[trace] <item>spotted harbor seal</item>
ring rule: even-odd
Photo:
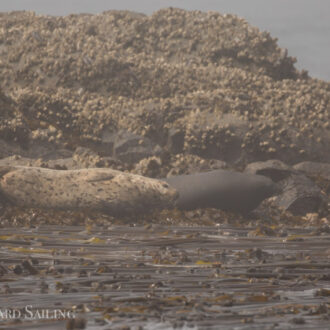
[[[270,179],[264,176],[235,172],[227,170],[216,170],[209,172],[176,176],[164,179],[168,184],[179,192],[179,197],[177,201],[177,207],[180,209],[185,209],[189,210],[199,208],[204,208],[209,207],[232,211],[240,213],[247,213],[257,207],[261,201],[279,192],[276,184]]]
[[[76,170],[55,170],[35,167],[15,166],[0,167],[0,191],[4,198],[18,206],[51,209],[73,210],[77,209],[102,211],[114,216],[130,215],[140,213],[144,213],[154,209],[158,209],[173,207],[178,195],[177,191],[169,186],[166,182],[106,168],[96,168]]]
[[[145,213],[154,209],[160,209],[176,207],[180,209],[190,209],[210,207],[244,213],[251,211],[264,199],[271,196],[277,192],[277,186],[269,179],[264,176],[234,172],[226,170],[220,170],[190,175],[184,175],[158,180],[105,168],[96,168],[61,171],[35,167],[15,166],[0,166],[0,192],[4,198],[19,206],[52,209],[73,210],[77,209],[88,210],[98,210],[116,216],[131,215],[141,213]]]

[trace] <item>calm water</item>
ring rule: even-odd
[[[263,30],[269,30],[273,36],[278,38],[280,46],[288,49],[291,56],[297,57],[298,61],[297,66],[308,70],[312,76],[330,81],[330,0],[324,0],[208,0],[138,0],[123,0],[119,1],[105,0],[59,0],[55,1],[45,0],[0,0],[0,11],[21,10],[32,10],[38,13],[57,15],[65,15],[71,13],[79,13],[83,12],[96,13],[111,9],[126,9],[150,14],[154,11],[169,6],[182,8],[190,10],[214,10],[224,13],[233,13],[245,18],[252,24]]]

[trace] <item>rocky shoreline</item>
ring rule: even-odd
[[[169,233],[167,239],[176,239],[176,225],[183,231],[194,231],[195,239],[187,251],[196,267],[206,267],[217,273],[217,259],[208,258],[219,242],[239,242],[237,250],[228,255],[237,257],[246,247],[246,239],[269,253],[258,257],[241,254],[250,262],[274,262],[272,239],[278,246],[285,244],[295,255],[295,261],[316,263],[319,256],[302,243],[289,243],[307,241],[321,251],[317,237],[327,242],[330,231],[330,83],[310,77],[307,72],[295,69],[295,58],[288,56],[287,51],[278,47],[277,40],[239,17],[212,12],[187,11],[171,8],[161,10],[150,16],[126,11],[110,11],[95,15],[80,14],[63,17],[42,16],[31,12],[0,13],[0,166],[29,166],[63,170],[91,168],[108,168],[155,178],[163,178],[218,169],[225,169],[263,175],[277,183],[281,190],[279,194],[266,200],[248,216],[212,209],[200,209],[188,211],[166,210],[143,216],[120,218],[97,212],[50,211],[20,208],[7,203],[0,195],[0,220],[1,240],[4,244],[0,262],[0,278],[4,285],[0,296],[20,300],[20,290],[8,293],[12,285],[8,278],[14,276],[18,286],[25,283],[25,276],[43,277],[50,283],[59,275],[58,266],[54,266],[54,273],[44,271],[52,262],[50,257],[40,260],[40,269],[32,275],[24,259],[35,252],[22,249],[26,244],[39,246],[46,243],[27,238],[27,231],[49,230],[53,226],[64,232],[74,226],[87,229],[82,240],[87,240],[90,231],[102,240],[111,226],[126,226],[128,232],[141,230],[140,237],[150,237],[150,229],[158,226]],[[256,298],[245,297],[244,308],[257,303],[277,304],[276,291],[285,303],[282,292],[289,285],[301,284],[300,289],[313,287],[321,298],[309,298],[312,318],[307,317],[307,322],[324,325],[323,320],[329,316],[329,306],[323,301],[329,291],[323,291],[330,280],[321,274],[312,272],[304,279],[297,274],[304,271],[304,266],[294,275],[287,277],[286,265],[282,274],[275,265],[266,275],[246,269],[252,284],[270,278],[275,280],[267,284],[265,291],[274,290],[274,297],[267,294]],[[173,327],[178,321],[170,307],[184,304],[192,314],[186,321],[191,325],[201,324],[196,318],[209,319],[212,312],[198,313],[200,306],[218,305],[216,300],[197,302],[180,296],[173,282],[166,282],[165,277],[158,281],[152,277],[150,287],[141,289],[143,293],[162,291],[157,283],[167,283],[171,293],[160,310],[150,312],[150,307],[144,309],[146,320],[155,319],[161,323],[162,312]],[[106,287],[109,298],[116,289],[119,299],[100,301],[98,316],[107,324],[109,312],[119,322],[112,325],[118,329],[136,309],[118,308],[114,307],[125,293],[114,287]],[[221,294],[221,288],[202,277],[201,283],[215,285],[221,308],[233,311],[227,326],[251,321],[251,316],[235,317],[240,299],[232,291]],[[229,234],[221,233],[218,243],[211,242],[199,255],[204,264],[199,264],[195,251],[206,240],[200,239],[218,226],[228,228]],[[134,243],[132,236],[127,239],[121,229],[113,238],[127,247]],[[76,302],[96,309],[87,296],[81,299],[69,298],[69,306]],[[230,263],[220,270],[221,276],[226,277],[226,269],[234,274],[232,286],[239,276]],[[187,232],[179,243],[180,249],[185,250],[189,237]],[[280,324],[299,328],[300,318]],[[148,275],[154,268],[141,264],[141,271]],[[328,265],[329,250],[322,254],[322,263]],[[128,278],[120,263],[115,272]],[[283,311],[277,310],[273,315],[275,324]],[[304,307],[297,307],[297,314],[304,315]],[[21,274],[14,273],[17,265],[23,269]],[[161,250],[156,233],[154,244]],[[183,277],[181,263],[176,271]],[[300,303],[299,298],[289,299],[293,303]],[[59,260],[63,251],[72,249],[63,245]],[[113,278],[115,285],[125,282]],[[299,248],[304,249],[305,256],[298,253]],[[94,315],[86,313],[85,318],[92,319]],[[127,260],[136,260],[133,253]],[[38,288],[32,288],[32,293],[37,294]],[[157,264],[167,264],[162,258]],[[131,327],[144,325],[140,321]],[[72,256],[73,265],[79,260]],[[56,289],[56,294],[66,294]],[[182,265],[192,262],[183,260]],[[86,254],[94,252],[88,248]]]
[[[305,162],[315,162],[310,167],[325,169],[330,161],[328,149],[330,138],[329,83],[310,78],[307,73],[296,70],[294,66],[295,59],[288,56],[286,51],[278,47],[275,39],[235,16],[216,13],[189,12],[172,8],[159,11],[151,16],[121,11],[111,11],[96,15],[71,15],[67,17],[40,16],[30,12],[15,12],[1,15],[2,27],[0,38],[1,43],[0,126],[0,164],[27,165],[59,169],[75,169],[95,167],[105,167],[157,178],[200,172],[222,168],[242,171],[255,161],[281,160],[287,172],[293,171],[290,166]],[[285,183],[288,191],[293,184],[298,199],[311,189],[313,202],[299,213],[315,213],[328,191],[329,176],[312,175],[315,185],[299,171],[299,175],[289,174],[291,183]],[[283,200],[279,205],[289,210],[295,196],[291,196],[292,201]]]

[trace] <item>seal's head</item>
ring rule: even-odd
[[[160,208],[172,208],[174,207],[179,196],[179,194],[177,190],[166,182],[160,180],[148,178],[143,178],[144,182],[147,183],[149,192],[148,195],[150,196],[149,203],[153,204],[153,207]],[[158,204],[161,207],[157,207]],[[152,196],[149,195],[151,194]]]
[[[114,172],[116,174],[112,180],[113,190],[116,190],[116,197],[120,202],[121,207],[116,209],[114,213],[117,215],[131,215],[145,213],[149,213],[154,210],[174,208],[179,195],[178,191],[168,183],[157,179],[144,177],[142,176],[128,173]]]
[[[179,192],[174,188],[169,185],[168,183],[164,182],[160,182],[161,188],[160,186],[160,191],[163,197],[168,203],[168,207],[173,207],[175,204],[179,196]]]

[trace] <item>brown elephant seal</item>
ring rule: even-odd
[[[177,203],[177,208],[190,210],[192,209],[209,207],[241,213],[247,213],[255,208],[265,199],[279,192],[278,186],[270,179],[264,176],[243,173],[226,170],[216,170],[208,172],[186,175],[175,176],[164,179],[168,184],[179,192],[179,197]]]
[[[0,192],[4,198],[18,206],[25,207],[68,210],[82,209],[87,210],[96,210],[116,216],[130,215],[140,213],[145,213],[152,210],[173,207],[178,196],[178,192],[163,181],[105,168],[95,168],[76,170],[54,170],[35,167],[13,166],[0,167]]]

